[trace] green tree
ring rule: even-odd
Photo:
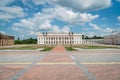
[[[14,43],[17,44],[21,44],[23,43],[19,40],[15,40]]]
[[[86,35],[84,39],[89,39],[88,35],[87,37]]]
[[[97,39],[98,37],[97,36],[93,36],[92,39]]]
[[[82,35],[82,39],[86,38],[84,37],[86,36]]]
[[[20,40],[19,36],[18,39],[19,40]]]
[[[27,39],[21,40],[19,39],[14,41],[15,44],[37,44],[37,39],[29,38]]]

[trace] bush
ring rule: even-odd
[[[14,41],[15,44],[37,44],[37,39],[36,39],[28,38],[30,39],[19,40],[19,39]]]

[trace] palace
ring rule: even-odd
[[[2,46],[13,45],[14,43],[14,36],[12,36],[4,35],[0,33],[0,46]]]
[[[43,33],[38,35],[38,41],[37,39],[38,43],[38,44],[43,45],[78,45],[82,44],[82,34],[78,34],[71,32],[69,33]]]

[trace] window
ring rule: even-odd
[[[68,36],[67,39],[68,41]]]

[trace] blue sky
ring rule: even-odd
[[[22,39],[25,39],[31,37],[36,38],[39,33],[46,32],[70,32],[79,33],[90,36],[99,35],[97,36],[102,36],[111,34],[111,32],[116,30],[119,31],[120,31],[120,0],[1,0],[0,7],[0,31],[1,33],[15,36],[16,40],[19,36],[21,40]]]

